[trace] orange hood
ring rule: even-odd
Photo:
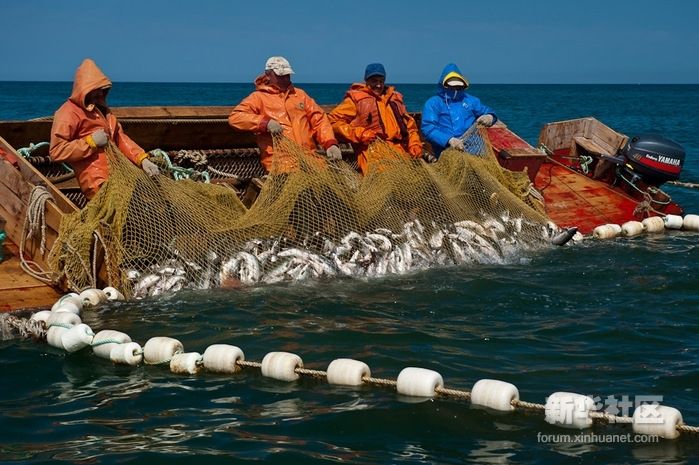
[[[112,86],[111,82],[95,63],[92,59],[85,59],[76,70],[72,92],[69,100],[80,107],[89,111],[93,110],[94,105],[85,106],[85,98],[89,92],[98,89]]]

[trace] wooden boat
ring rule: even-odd
[[[631,183],[619,181],[623,171],[628,170],[616,156],[627,145],[628,137],[612,130],[593,118],[550,123],[542,129],[538,148],[533,147],[500,122],[487,131],[501,166],[514,171],[526,170],[536,189],[543,194],[547,214],[560,226],[576,226],[586,234],[599,224],[618,223],[664,213],[682,214],[682,209],[654,185],[652,178],[636,176]],[[74,178],[64,165],[50,162],[47,146],[30,145],[49,141],[52,121],[50,117],[27,121],[0,122],[0,217],[4,219],[8,238],[5,245],[5,260],[0,263],[0,312],[50,306],[64,289],[54,288],[32,277],[23,270],[33,266],[20,263],[30,261],[47,270],[46,257],[57,236],[62,216],[79,210],[86,202]],[[200,151],[206,155],[212,182],[223,183],[235,188],[245,203],[252,203],[255,180],[263,174],[253,134],[232,130],[226,121],[231,107],[123,107],[113,109],[126,132],[146,150],[161,149],[176,158],[179,150]],[[43,251],[38,237],[23,238],[27,232],[26,218],[32,190],[36,185],[44,185],[54,200],[47,203],[45,213],[46,233]],[[342,148],[348,162],[356,163],[349,147]],[[23,247],[24,261],[18,247]]]

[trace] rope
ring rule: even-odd
[[[49,146],[49,142],[42,142],[35,144],[30,142],[30,144],[28,147],[24,147],[17,150],[17,151],[23,158],[28,159],[34,151],[40,148]]]
[[[327,374],[325,371],[308,369],[302,368],[297,368],[294,370],[296,374],[303,375],[319,378],[323,378],[327,376]]]
[[[207,170],[216,175],[223,177],[231,178],[236,179],[241,179],[238,175],[225,172],[214,168],[210,165],[208,165]]]
[[[397,386],[397,382],[394,380],[378,378],[368,377],[364,377],[363,376],[362,381],[368,384],[370,384],[382,386],[390,386],[394,387]]]
[[[695,189],[699,189],[699,183],[695,183],[676,181],[668,181],[668,184],[676,185],[677,186]]]
[[[545,411],[545,405],[541,404],[533,403],[515,399],[511,401],[511,405],[517,409],[517,408],[526,410]]]
[[[43,270],[39,264],[32,260],[26,260],[24,252],[25,244],[27,238],[33,238],[40,230],[40,253],[43,257],[45,250],[46,237],[45,208],[46,201],[53,200],[50,194],[44,186],[38,185],[32,189],[30,195],[21,237],[19,250],[20,262],[20,266],[26,273],[40,281],[49,284],[54,284],[52,272]]]
[[[43,338],[47,337],[43,322],[18,318],[11,315],[0,315],[0,328],[5,332],[6,327],[16,328],[22,337],[36,337],[37,333]],[[588,418],[610,424],[633,424],[633,417],[623,416],[618,416],[601,411],[591,411]],[[455,397],[471,401],[471,392],[438,386],[434,390],[436,395]],[[546,411],[546,405],[528,402],[517,399],[513,399],[509,404],[516,409],[535,411]],[[396,380],[365,376],[361,380],[367,384],[395,387],[398,385]],[[327,371],[309,369],[298,367],[293,371],[300,375],[322,378],[327,377]],[[699,427],[684,424],[680,424],[675,427],[679,432],[695,434],[699,434]],[[240,367],[261,368],[261,362],[239,360],[235,363]],[[94,334],[91,346],[95,347],[101,345],[112,343],[122,344],[121,340],[109,339],[94,340]],[[158,365],[171,362],[170,359],[155,363],[143,362],[147,365]],[[198,367],[203,366],[203,357],[201,356],[195,361]],[[51,326],[66,327],[62,324],[52,324]],[[178,350],[172,355],[181,354],[183,350]]]
[[[682,424],[678,425],[677,425],[676,429],[681,432],[697,434],[699,434],[699,427]]]
[[[435,389],[435,392],[440,395],[450,397],[454,397],[461,398],[466,400],[470,400],[472,394],[469,392],[456,389],[451,389],[437,386]]]
[[[604,412],[590,412],[589,416],[593,419],[604,421],[611,424],[633,424],[633,418],[626,416],[618,416],[614,415]]]
[[[167,170],[172,174],[174,180],[192,179],[201,178],[204,183],[210,183],[210,176],[208,172],[204,171],[200,171],[190,168],[183,168],[173,163],[167,153],[160,149],[154,149],[149,152],[154,156],[163,159]]]

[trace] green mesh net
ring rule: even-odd
[[[547,245],[553,232],[542,206],[533,196],[527,174],[506,171],[498,165],[484,131],[474,130],[465,138],[469,154],[451,149],[444,152],[436,164],[410,159],[379,140],[368,149],[369,172],[363,177],[345,162],[331,162],[283,137],[275,139],[275,162],[255,203],[247,210],[231,187],[185,180],[175,181],[162,175],[153,180],[119,153],[115,146],[109,146],[110,178],[83,210],[66,216],[49,259],[52,269],[63,276],[69,288],[79,290],[103,280],[131,297],[153,296],[186,288],[201,289],[339,277],[370,277],[406,273],[437,266],[511,262],[526,251]]]

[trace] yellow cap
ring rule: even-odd
[[[465,87],[469,87],[469,82],[464,76],[457,72],[453,71],[447,74],[444,78],[442,82],[442,85],[446,85],[446,83],[450,80],[457,79],[461,81],[465,84]]]

